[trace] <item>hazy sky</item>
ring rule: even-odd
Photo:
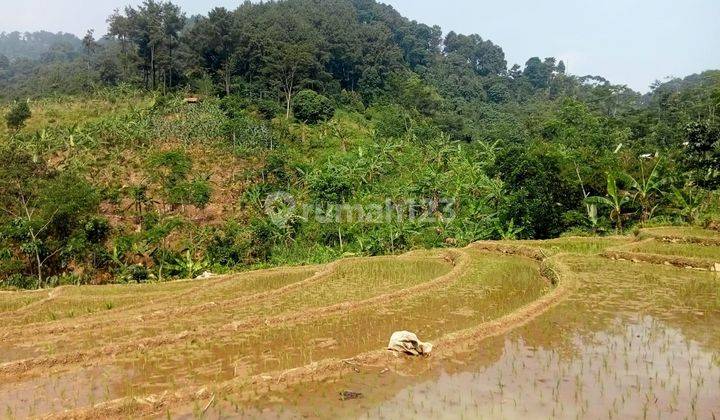
[[[385,0],[406,16],[424,23],[441,26],[445,32],[476,33],[500,45],[504,50],[509,64],[518,63],[522,65],[531,56],[554,56],[564,60],[569,72],[580,75],[591,74],[601,75],[616,83],[624,83],[643,92],[653,80],[672,76],[683,76],[712,68],[720,69],[720,0],[501,0]],[[141,2],[136,0],[0,0],[0,31],[35,30],[65,31],[81,35],[89,28],[94,28],[100,36],[106,29],[105,19],[116,7]],[[236,7],[241,0],[174,0],[189,14],[203,13],[215,6]]]

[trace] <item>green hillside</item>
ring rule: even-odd
[[[0,98],[6,123],[0,133],[0,286],[28,288],[68,284],[163,280],[272,265],[322,263],[347,255],[372,256],[421,248],[454,247],[485,239],[545,239],[568,235],[603,235],[644,226],[685,224],[717,228],[720,173],[720,71],[715,70],[655,84],[645,96],[597,76],[579,76],[555,58],[530,57],[523,66],[507,63],[502,48],[479,35],[461,35],[406,19],[390,7],[368,0],[291,0],[259,4],[245,3],[236,10],[214,9],[205,16],[186,16],[176,5],[148,0],[138,7],[122,9],[109,17],[110,33],[98,39],[89,32],[80,46],[61,48],[64,36],[38,55],[50,36],[0,37],[0,62]]]

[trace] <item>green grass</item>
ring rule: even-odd
[[[71,97],[36,100],[31,102],[31,117],[21,132],[30,133],[52,127],[70,127],[87,123],[98,120],[107,116],[126,112],[134,107],[146,107],[153,100],[149,97],[139,96],[135,97],[122,97],[112,101],[99,98],[77,98]]]

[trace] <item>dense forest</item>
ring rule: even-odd
[[[720,183],[720,70],[654,83],[649,93],[641,94],[596,75],[577,76],[555,57],[531,57],[522,65],[507,62],[502,48],[478,34],[459,34],[406,19],[389,6],[370,0],[292,0],[243,4],[233,11],[217,7],[204,16],[187,16],[173,3],[147,0],[140,6],[118,9],[108,17],[109,31],[100,38],[91,30],[81,39],[69,34],[31,33],[0,34],[0,99],[6,127],[0,133],[0,286],[35,287],[71,283],[159,280],[266,265],[328,261],[341,256],[394,253],[418,247],[457,246],[481,239],[530,238],[621,233],[646,224],[695,224],[719,226],[717,187]],[[389,217],[369,223],[347,213],[352,206],[378,206],[433,216],[425,218]],[[325,217],[309,217],[297,210],[308,205]],[[277,191],[292,199],[267,202]]]

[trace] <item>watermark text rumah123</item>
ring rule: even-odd
[[[454,219],[456,210],[456,200],[452,198],[415,198],[387,199],[380,203],[351,204],[347,203],[330,203],[316,204],[300,203],[290,194],[286,192],[277,192],[267,196],[264,205],[264,211],[276,225],[283,226],[296,221],[308,221],[313,220],[319,223],[354,224],[380,224],[398,222],[409,222],[421,224],[435,224],[439,222],[447,222]]]

